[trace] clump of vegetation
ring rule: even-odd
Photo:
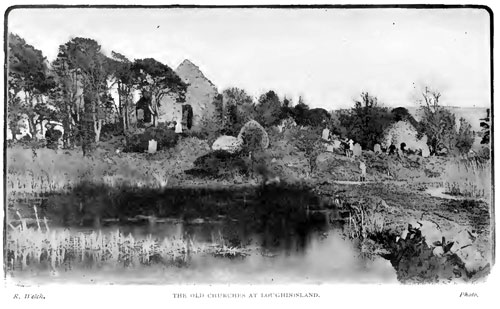
[[[461,182],[463,183],[455,182],[446,182],[446,190],[444,193],[449,195],[466,197],[471,198],[481,198],[485,197],[485,189],[481,189],[475,182]]]
[[[7,233],[6,251],[6,266],[9,271],[24,270],[28,268],[34,268],[53,271],[70,270],[79,267],[94,267],[99,268],[104,266],[117,267],[137,267],[143,265],[161,264],[166,265],[187,265],[194,255],[234,256],[245,257],[251,252],[251,248],[229,246],[223,239],[213,239],[216,243],[206,243],[198,242],[191,237],[177,238],[154,238],[150,235],[144,238],[138,238],[131,235],[125,235],[118,229],[112,232],[104,233],[100,231],[82,232],[71,232],[70,230],[50,229],[46,217],[42,222],[37,215],[35,207],[36,225],[29,228],[27,222],[18,212],[19,225],[8,224],[10,228]]]
[[[459,279],[467,282],[479,279],[489,272],[489,264],[484,267],[474,271],[469,271],[460,257],[454,252],[451,249],[454,243],[453,241],[447,241],[443,236],[441,241],[437,241],[431,244],[426,239],[423,235],[419,227],[414,227],[408,224],[408,231],[405,237],[399,237],[396,242],[391,243],[391,252],[390,259],[397,272],[399,282],[407,283],[427,283],[450,282]]]
[[[368,93],[361,93],[361,100],[355,101],[355,105],[352,109],[345,111],[339,115],[340,124],[347,129],[347,137],[353,140],[361,145],[363,149],[373,149],[373,147],[382,137],[384,130],[390,126],[393,120],[393,117],[388,108],[381,105],[378,101],[377,97],[373,96]]]
[[[194,161],[194,168],[187,170],[186,173],[192,175],[203,176],[215,178],[224,177],[235,173],[248,174],[249,170],[248,162],[241,158],[240,153],[233,154],[223,150],[217,150],[209,153],[198,158]]]
[[[145,132],[132,135],[128,139],[127,146],[125,150],[129,152],[143,152],[147,151],[149,141],[153,140],[157,141],[157,150],[165,150],[174,147],[177,143],[178,139],[178,135],[171,129],[165,126],[160,126],[156,127],[151,127],[146,129]]]

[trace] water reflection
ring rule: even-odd
[[[40,211],[51,218],[53,228],[69,228],[71,233],[100,231],[104,234],[113,234],[118,230],[125,236],[131,234],[135,240],[151,237],[161,243],[164,239],[180,241],[180,251],[186,250],[188,258],[181,264],[155,263],[130,267],[106,265],[84,269],[73,267],[70,272],[59,272],[53,279],[62,278],[79,281],[91,278],[93,283],[106,282],[129,283],[274,283],[371,282],[395,282],[396,274],[389,262],[379,258],[372,260],[360,255],[359,249],[349,241],[342,239],[332,223],[333,209],[318,209],[317,198],[308,191],[294,188],[274,188],[256,192],[228,191],[196,191],[180,190],[168,192],[141,191],[115,192],[111,189],[88,192],[88,188],[81,188],[74,194],[49,197]],[[205,253],[191,253],[189,246],[191,242],[201,246],[217,244],[226,248],[251,249],[249,254],[231,256]],[[40,272],[34,275],[22,270],[15,277],[34,280],[46,280],[47,276]],[[91,226],[97,222],[99,227]]]

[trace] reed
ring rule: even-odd
[[[7,258],[6,266],[9,271],[23,270],[34,267],[56,271],[60,269],[70,270],[74,267],[101,267],[106,266],[117,267],[135,267],[143,265],[161,264],[172,265],[187,265],[194,255],[233,256],[246,256],[250,254],[252,248],[230,247],[220,238],[214,238],[214,242],[210,243],[199,242],[188,236],[180,237],[154,237],[150,235],[143,238],[139,238],[131,234],[125,235],[118,229],[105,233],[101,231],[77,232],[66,229],[50,229],[46,217],[42,221],[39,217],[35,206],[34,207],[36,222],[33,228],[28,226],[28,220],[24,218],[17,212],[19,224],[8,223],[6,248]]]

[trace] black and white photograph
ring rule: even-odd
[[[3,255],[4,285],[18,287],[43,287],[47,285],[122,286],[249,285],[253,287],[303,285],[307,288],[268,293],[263,290],[253,297],[314,299],[320,297],[313,286],[339,286],[349,284],[441,287],[465,284],[470,287],[485,284],[495,268],[493,53],[493,11],[485,5],[454,5],[258,5],[254,6],[200,5],[171,5],[155,6],[138,5],[24,5],[7,7],[4,16],[3,201]],[[253,298],[251,294],[218,294],[214,292],[199,294],[196,298]],[[457,290],[456,296],[473,296],[473,289]]]

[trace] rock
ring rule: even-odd
[[[218,138],[217,139],[213,144],[212,146],[212,150],[216,151],[217,150],[222,150],[226,151],[230,153],[235,153],[241,150],[242,143],[240,142],[242,141],[237,138],[232,136],[223,135]]]
[[[464,262],[466,267],[468,271],[477,271],[480,269],[485,267],[487,263],[486,259],[482,256],[481,252],[477,248],[476,241],[477,235],[466,229],[460,229],[457,224],[456,228],[451,229],[443,234],[448,242],[453,242],[453,245],[450,250],[451,252],[456,254]]]
[[[429,221],[421,220],[411,220],[408,225],[413,229],[419,229],[423,238],[424,236],[426,243],[430,246],[434,246],[433,243],[437,242],[442,240],[442,236],[443,236],[442,232],[438,226],[434,223]],[[406,228],[401,235],[401,239],[406,239],[409,232]]]
[[[378,143],[374,145],[374,153],[377,154],[381,153],[381,148],[380,143],[379,145]]]
[[[327,144],[326,151],[329,152],[333,152],[334,146],[334,145],[329,144],[328,146]]]

